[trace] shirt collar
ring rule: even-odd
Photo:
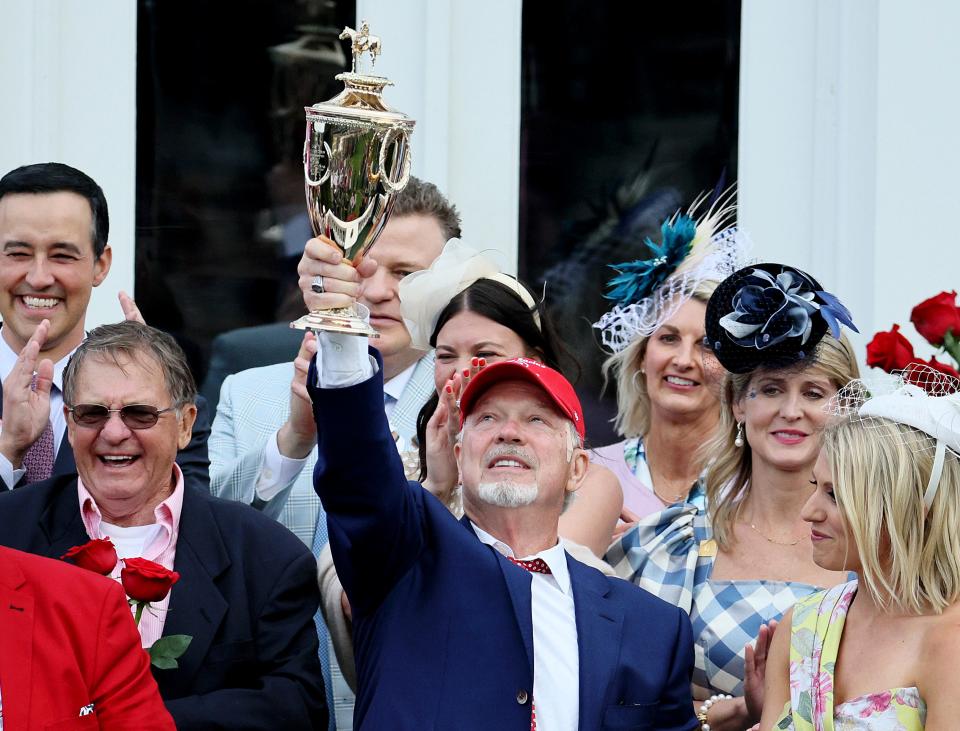
[[[512,548],[485,531],[471,520],[470,525],[481,542],[491,547],[505,557],[528,561],[538,558],[542,559],[549,567],[554,578],[562,591],[567,595],[571,595],[571,581],[562,539],[554,546],[531,556],[517,557]]]
[[[406,369],[389,380],[384,383],[384,392],[396,401],[399,401],[403,392],[411,378],[416,367],[416,362]]]
[[[155,523],[162,527],[162,539],[159,543],[159,550],[149,552],[153,555],[143,557],[153,561],[168,549],[171,544],[176,544],[185,488],[183,475],[178,465],[173,463],[173,472],[176,482],[173,492],[154,509]],[[82,521],[90,538],[102,538],[100,527],[102,515],[94,499],[78,475],[77,483],[78,497]]]
[[[8,342],[0,334],[0,373],[5,378],[13,369],[19,356],[19,353],[14,352]],[[52,382],[56,388],[62,392],[62,375],[69,360],[76,348],[54,363],[54,370]]]

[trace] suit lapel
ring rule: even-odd
[[[532,577],[528,572],[518,568],[491,546],[485,546],[495,557],[505,581],[512,604],[517,625],[521,635],[528,659],[530,673],[533,678],[534,662],[532,624]],[[467,516],[463,516],[460,521],[470,533],[473,538],[479,542]]]
[[[408,442],[416,433],[416,419],[421,409],[435,389],[434,380],[434,354],[431,350],[419,360],[393,411],[391,418],[391,429],[395,431]]]
[[[29,728],[32,685],[32,668],[34,612],[34,599],[12,552],[5,551],[0,569],[0,685],[3,701],[3,718],[9,729]]]
[[[76,473],[76,466],[74,454],[66,432],[66,430],[63,435],[57,452],[52,474],[52,476],[56,476]]]
[[[594,728],[600,721],[602,708],[607,704],[607,695],[617,653],[609,650],[619,647],[623,623],[623,610],[608,598],[609,588],[607,579],[599,572],[584,565],[567,555],[567,562],[573,586],[578,644],[580,690],[579,699],[580,728]]]
[[[195,488],[186,485],[174,566],[183,578],[172,589],[168,613],[164,626],[163,635],[186,634],[193,638],[185,654],[178,660],[179,668],[173,671],[155,671],[155,676],[165,695],[179,691],[183,692],[190,687],[213,641],[229,606],[214,582],[230,566],[230,560],[206,497]]]
[[[59,558],[70,548],[84,543],[90,540],[80,514],[77,486],[77,477],[72,477],[59,487],[40,517],[39,526],[45,537],[48,545],[44,554],[52,558]]]

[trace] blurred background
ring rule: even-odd
[[[714,186],[739,182],[740,223],[753,237],[755,256],[805,267],[848,304],[863,334],[855,343],[861,356],[872,333],[899,322],[919,347],[907,321],[913,304],[957,283],[960,255],[943,220],[953,209],[953,178],[960,159],[952,122],[960,108],[953,70],[960,66],[960,50],[950,30],[960,25],[960,5],[938,0],[901,3],[890,0],[682,0],[666,3],[488,0],[482,4],[444,0],[103,0],[0,0],[0,76],[5,114],[0,115],[0,171],[31,162],[58,159],[86,170],[104,187],[111,208],[114,269],[92,301],[88,326],[118,319],[117,290],[132,290],[148,322],[174,333],[186,350],[199,382],[207,374],[212,339],[223,332],[296,318],[295,265],[308,233],[301,179],[303,106],[329,98],[341,87],[332,77],[349,65],[349,49],[336,34],[365,17],[384,45],[375,70],[395,81],[385,94],[388,103],[415,118],[413,172],[437,184],[463,212],[465,241],[496,253],[503,266],[540,290],[582,366],[580,389],[590,403],[591,426],[601,429],[610,403],[598,400],[601,353],[590,324],[607,308],[601,292],[611,264],[637,257],[663,218]]]

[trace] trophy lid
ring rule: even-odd
[[[368,22],[363,20],[358,31],[347,26],[338,38],[351,40],[352,56],[351,72],[338,74],[335,78],[344,82],[345,89],[331,99],[304,108],[309,121],[328,119],[349,120],[388,126],[400,126],[412,129],[415,123],[413,119],[387,105],[382,98],[382,90],[393,83],[385,77],[362,72],[363,54],[370,53],[371,69],[382,49],[380,37],[370,35]]]

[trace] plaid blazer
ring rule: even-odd
[[[228,376],[223,383],[209,442],[211,492],[216,496],[249,504],[279,521],[311,548],[316,522],[321,509],[319,499],[313,489],[312,477],[318,453],[315,446],[298,475],[268,502],[256,498],[255,487],[267,441],[283,424],[289,413],[290,384],[294,367],[288,362],[244,371]],[[434,390],[434,356],[432,350],[421,358],[394,409],[390,427],[408,442],[415,436],[417,414]]]

